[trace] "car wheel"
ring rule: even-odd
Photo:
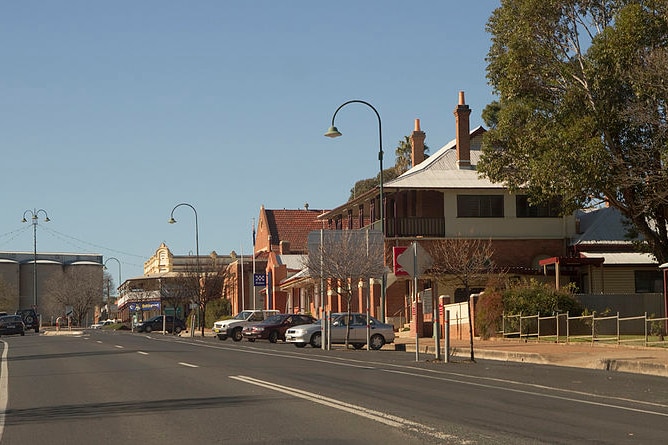
[[[35,330],[34,328],[35,333],[39,333],[39,327],[35,327]]]
[[[241,341],[243,337],[242,334],[242,329],[240,328],[235,328],[232,333],[232,339],[236,342]]]
[[[279,335],[278,331],[272,331],[269,335],[268,339],[271,343],[275,343],[278,341]]]
[[[364,344],[362,343],[354,343],[353,345],[354,349],[358,350],[363,348],[364,346]]]
[[[306,343],[295,343],[295,346],[298,348],[304,348],[306,345]]]
[[[370,339],[370,349],[374,350],[378,350],[382,348],[385,344],[385,340],[383,336],[379,334],[374,334]]]
[[[312,335],[312,336],[310,340],[310,343],[313,348],[321,348],[322,346],[322,337],[321,332],[317,332]]]
[[[248,338],[247,340],[250,342],[255,342],[255,339],[253,338]]]
[[[177,336],[182,330],[182,328],[180,326],[176,326],[174,329],[174,332]]]
[[[146,333],[150,333],[152,331],[152,327],[150,325],[146,325],[148,326],[145,326],[144,330]]]

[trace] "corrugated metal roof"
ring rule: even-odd
[[[618,209],[611,207],[603,207],[601,208],[591,209],[578,211],[576,216],[580,221],[580,229],[582,232],[573,242],[574,245],[600,244],[631,244],[633,240],[627,238],[627,224],[625,219]]]
[[[304,267],[305,259],[308,255],[296,254],[281,254],[276,256],[279,263],[286,266],[289,269],[296,270],[300,270]]]
[[[442,189],[465,188],[488,189],[505,189],[504,185],[500,183],[495,183],[484,177],[477,172],[476,167],[481,155],[482,136],[486,130],[480,126],[471,131],[470,162],[472,168],[459,168],[457,161],[456,143],[454,139],[423,161],[396,178],[387,182],[384,186],[389,189],[418,189],[422,188],[429,189],[435,188]]]
[[[647,265],[658,265],[657,261],[654,259],[653,255],[647,253],[633,252],[606,252],[602,253],[598,252],[594,253],[585,252],[581,252],[581,255],[586,258],[604,258],[604,265],[638,265],[642,264]]]

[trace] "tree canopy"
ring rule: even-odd
[[[628,218],[659,262],[668,262],[668,172],[666,168],[668,157],[666,106],[668,98],[668,5],[664,0],[631,1],[627,0],[502,0],[501,6],[494,11],[486,26],[493,40],[487,59],[487,77],[499,100],[486,107],[483,116],[490,129],[484,136],[483,155],[477,169],[494,181],[506,183],[512,190],[524,189],[534,204],[559,198],[565,213],[607,202]]]
[[[385,182],[394,179],[412,167],[411,162],[412,147],[409,136],[404,136],[404,139],[400,140],[395,150],[395,165],[383,170],[383,181]],[[358,180],[350,191],[349,201],[360,195],[368,191],[373,189],[379,185],[380,173],[373,178]],[[424,150],[425,159],[428,157],[429,148],[425,143]]]

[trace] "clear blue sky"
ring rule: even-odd
[[[344,0],[340,1],[117,0],[104,2],[85,0],[49,1],[21,0],[0,4],[0,142],[2,148],[0,234],[0,251],[33,251],[32,224],[20,222],[25,209],[45,209],[51,221],[37,226],[37,251],[96,253],[121,260],[123,279],[141,275],[143,263],[164,241],[176,255],[196,251],[194,211],[184,206],[176,210],[177,225],[167,224],[173,206],[185,201],[198,209],[200,254],[250,253],[252,225],[262,205],[270,209],[332,208],[345,202],[355,181],[378,174],[378,125],[374,111],[360,104],[348,105],[337,114],[336,125],[345,136],[332,140],[323,136],[338,105],[356,98],[373,104],[382,116],[384,167],[393,165],[397,143],[412,132],[414,119],[419,117],[432,153],[455,137],[453,111],[461,89],[471,110],[471,127],[482,125],[481,111],[494,98],[485,76],[485,59],[491,42],[484,26],[499,1]],[[112,260],[106,265],[117,281],[118,265]]]

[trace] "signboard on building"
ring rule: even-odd
[[[262,287],[266,286],[266,274],[262,273],[255,273],[254,276],[254,286]]]

